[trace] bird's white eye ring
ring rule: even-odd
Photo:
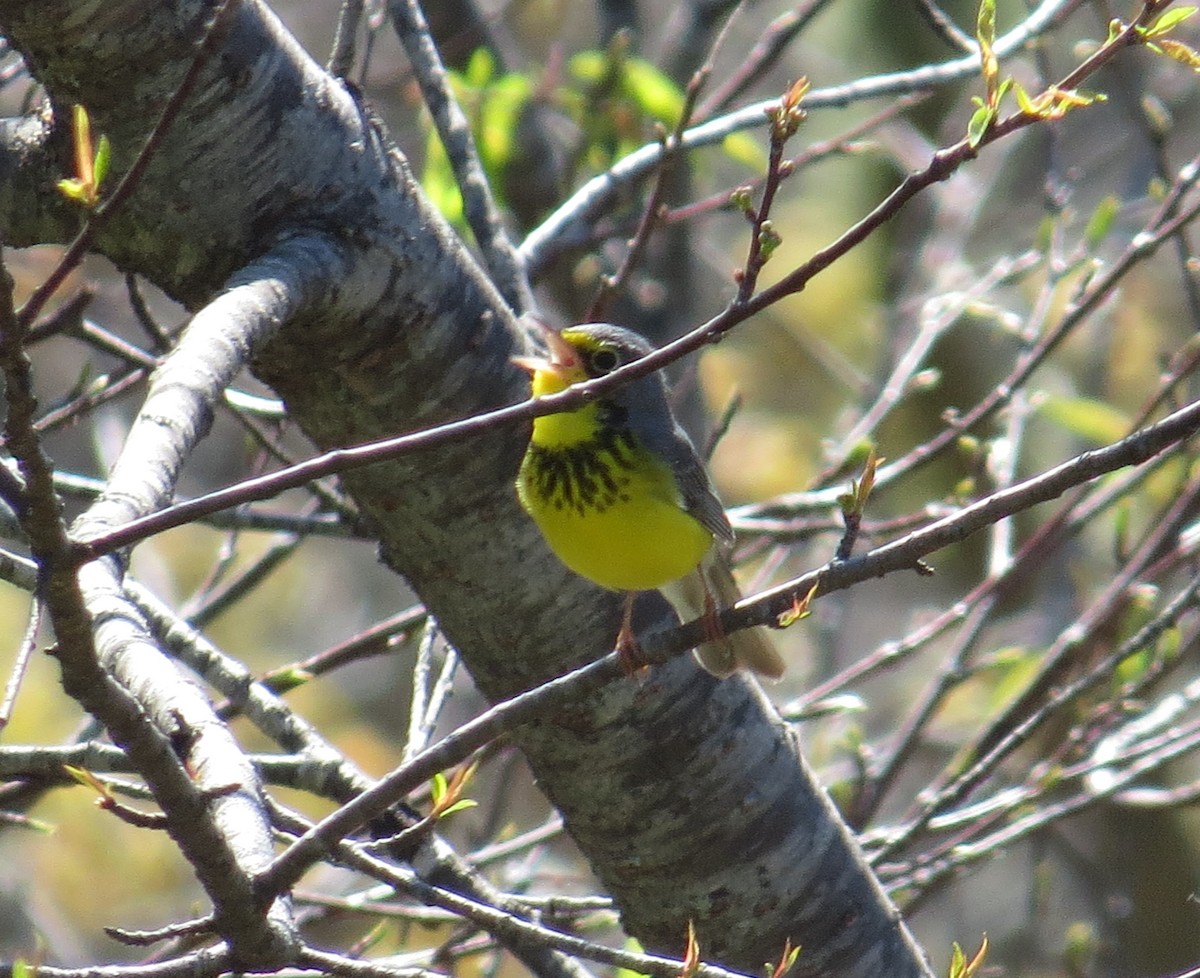
[[[615,350],[608,348],[601,348],[594,351],[589,359],[590,365],[599,376],[611,372],[620,365],[620,358]]]

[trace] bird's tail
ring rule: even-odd
[[[772,643],[764,627],[757,627],[728,634],[718,634],[695,649],[695,656],[704,669],[718,678],[726,678],[741,668],[770,680],[779,680],[785,671],[784,661]],[[684,622],[733,606],[743,596],[722,553],[714,546],[692,573],[661,589]]]

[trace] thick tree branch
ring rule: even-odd
[[[67,547],[67,534],[54,492],[51,468],[33,429],[32,370],[21,344],[24,336],[12,305],[11,280],[5,271],[0,299],[0,366],[5,376],[8,407],[6,439],[25,479],[22,522],[39,568],[39,595],[44,601],[57,638],[56,653],[62,669],[64,689],[105,726],[114,740],[126,750],[150,785],[166,816],[166,827],[192,866],[214,905],[216,929],[229,943],[234,958],[249,965],[275,965],[290,960],[297,943],[286,901],[276,899],[262,905],[248,883],[253,872],[269,852],[269,839],[257,800],[258,782],[250,766],[239,764],[240,755],[226,729],[213,727],[207,702],[192,687],[182,687],[173,673],[166,677],[154,667],[162,658],[145,641],[142,629],[115,603],[97,599],[95,584],[88,578],[101,579],[113,573],[112,560],[91,564],[78,577],[62,559]],[[124,666],[138,658],[142,667],[127,673]]]

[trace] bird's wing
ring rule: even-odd
[[[723,549],[732,544],[734,535],[721,502],[706,470],[691,440],[675,419],[670,409],[666,384],[660,372],[636,381],[615,393],[612,403],[618,405],[627,424],[648,451],[668,464],[675,478],[686,510],[712,533]]]
[[[688,512],[710,530],[724,548],[734,543],[734,533],[706,470],[693,449],[690,458],[674,470]]]
[[[649,450],[665,460],[671,468],[682,496],[685,509],[710,531],[723,547],[733,543],[734,534],[712,482],[694,446],[684,430],[668,414],[669,424],[650,426],[638,432]]]

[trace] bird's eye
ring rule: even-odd
[[[601,348],[594,351],[590,358],[590,366],[597,375],[604,375],[616,369],[620,364],[619,356],[615,350],[607,348]]]

